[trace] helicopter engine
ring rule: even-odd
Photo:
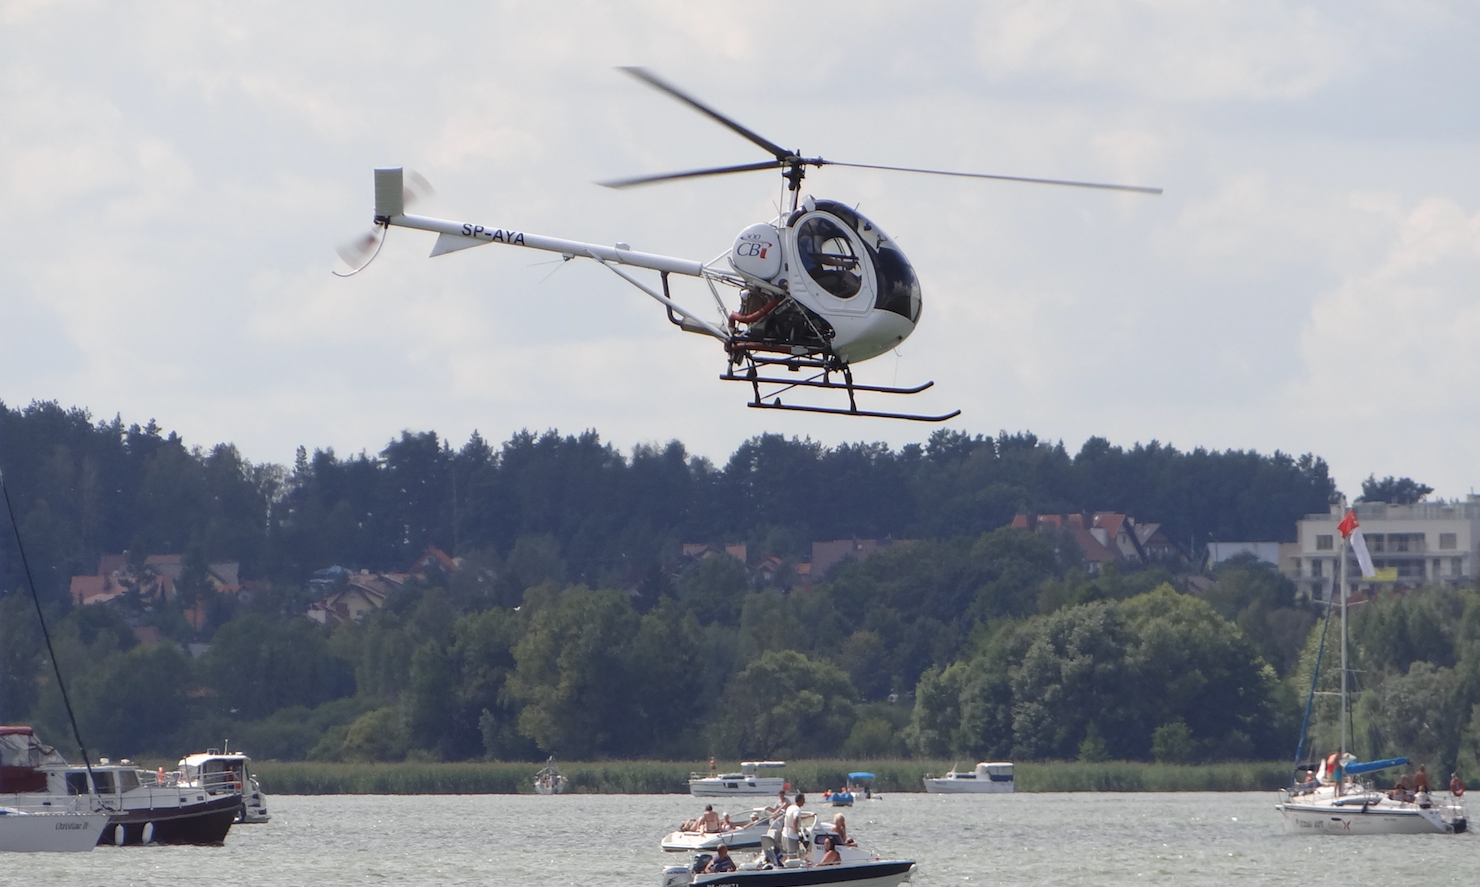
[[[894,348],[913,332],[921,311],[920,288],[914,270],[902,252],[874,223],[840,202],[807,197],[781,228],[765,222],[751,225],[738,234],[728,258],[732,268],[752,285],[742,295],[741,311],[731,316],[731,326],[746,325],[735,344],[737,349],[770,351],[790,354],[834,356],[846,364],[866,360]]]

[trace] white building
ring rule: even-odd
[[[1401,586],[1414,587],[1427,582],[1465,583],[1475,576],[1480,548],[1480,496],[1471,495],[1464,501],[1392,505],[1385,503],[1357,503],[1354,508],[1378,577],[1375,581],[1363,578],[1354,557],[1348,556],[1347,575],[1349,589]],[[1345,514],[1345,506],[1333,505],[1329,514],[1312,514],[1298,522],[1298,552],[1291,565],[1298,588],[1313,599],[1326,600],[1338,572],[1337,554],[1342,545],[1337,525]]]

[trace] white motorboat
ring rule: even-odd
[[[1007,762],[984,762],[977,764],[973,771],[957,772],[954,768],[943,777],[925,777],[923,781],[926,793],[1014,793],[1013,763]]]
[[[1340,650],[1341,660],[1339,749],[1317,765],[1295,770],[1311,770],[1309,780],[1280,790],[1276,807],[1281,812],[1287,834],[1379,835],[1392,834],[1457,834],[1467,831],[1467,811],[1457,797],[1424,791],[1417,794],[1397,793],[1392,797],[1358,778],[1364,774],[1407,764],[1407,757],[1360,763],[1348,751],[1351,732],[1348,691],[1347,604],[1347,551],[1352,550],[1365,571],[1371,566],[1354,511],[1350,511],[1339,527],[1342,537],[1336,586],[1328,597],[1327,629],[1340,595]],[[1315,695],[1325,640],[1324,628],[1306,708],[1307,724]],[[1304,756],[1306,739],[1304,727],[1296,753],[1297,762]]]
[[[546,766],[537,772],[534,782],[535,791],[542,795],[551,795],[564,793],[568,785],[568,781],[560,772],[555,763],[553,756],[548,759]]]
[[[157,772],[139,769],[126,760],[115,763],[103,758],[91,766],[69,765],[55,749],[38,742],[29,726],[0,726],[0,806],[27,812],[107,812],[109,819],[97,843],[128,845],[148,843],[177,844],[222,844],[242,805],[240,793],[223,792],[213,795],[202,789],[159,782]]]
[[[265,798],[257,778],[250,772],[250,758],[241,752],[233,753],[212,748],[203,753],[189,755],[180,761],[175,775],[175,784],[204,790],[211,795],[230,792],[240,795],[240,805],[236,819],[236,823],[263,823],[270,820]]]
[[[106,812],[73,812],[69,811],[35,812],[0,806],[0,851],[23,852],[75,852],[90,851],[98,844],[101,833],[108,824],[109,816]]]
[[[667,866],[662,872],[661,887],[815,887],[833,887],[840,884],[849,887],[895,887],[910,880],[916,868],[913,860],[887,859],[855,846],[837,845],[840,862],[822,865],[826,839],[833,832],[826,823],[818,823],[812,828],[804,829],[808,847],[800,859],[779,860],[769,838],[763,841],[762,852],[753,859],[743,862],[738,860],[736,869],[728,872],[704,873],[703,869],[711,860],[710,854],[699,854],[690,866]]]
[[[690,774],[689,787],[693,797],[724,797],[740,795],[760,795],[773,797],[789,786],[781,776],[760,776],[760,771],[764,769],[777,769],[785,767],[785,762],[772,761],[742,762],[740,773],[705,777],[698,773]]]
[[[735,824],[730,828],[712,832],[704,832],[679,829],[661,838],[660,845],[665,852],[713,852],[721,842],[731,850],[761,847],[761,840],[768,831],[772,817],[769,808],[758,807],[752,809],[749,821]]]
[[[872,785],[875,775],[869,772],[857,771],[848,773],[848,783],[845,790],[853,796],[853,800],[879,800],[882,796],[875,792]]]

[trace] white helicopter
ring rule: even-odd
[[[599,183],[614,188],[761,170],[781,170],[790,194],[790,210],[769,222],[754,223],[740,232],[727,254],[706,262],[639,252],[620,242],[610,246],[555,238],[513,229],[407,214],[407,202],[430,189],[425,180],[400,168],[375,170],[375,229],[338,251],[353,276],[374,260],[391,226],[437,232],[431,257],[493,243],[554,252],[566,259],[585,258],[598,262],[664,306],[670,321],[684,331],[710,336],[722,343],[728,362],[721,380],[747,382],[754,392],[748,407],[935,422],[948,420],[960,414],[924,415],[859,409],[856,393],[916,394],[934,385],[932,381],[908,388],[855,384],[851,366],[894,349],[913,332],[922,311],[921,289],[913,267],[898,246],[874,223],[842,202],[799,195],[806,167],[834,166],[1158,194],[1160,188],[837,162],[789,151],[733,121],[641,67],[621,69],[703,113],[773,155],[770,161],[629,178]],[[675,274],[704,280],[713,296],[718,316],[713,323],[673,300],[668,277]],[[780,396],[794,389],[846,390],[847,408],[784,403]],[[626,268],[658,271],[660,290],[637,279]],[[798,376],[781,379],[764,374],[781,367]],[[736,291],[727,301],[721,287]]]

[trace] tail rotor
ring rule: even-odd
[[[388,233],[390,219],[405,212],[407,208],[435,194],[435,189],[427,178],[414,170],[395,168],[375,170],[375,187],[376,193],[374,225],[369,231],[337,246],[336,253],[350,270],[345,274],[335,269],[332,273],[340,277],[350,277],[365,269],[378,254]]]

